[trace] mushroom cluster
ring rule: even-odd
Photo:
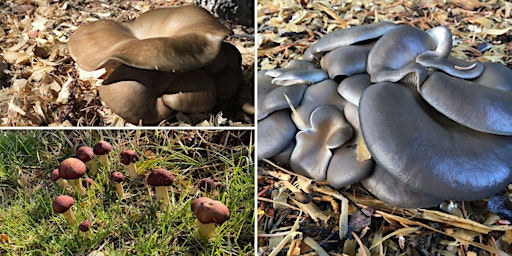
[[[291,60],[286,68],[258,72],[258,157],[272,158],[283,164],[288,164],[294,172],[321,181],[326,180],[335,189],[361,181],[371,193],[386,202],[400,207],[427,207],[434,206],[445,200],[477,200],[488,197],[505,188],[512,180],[512,70],[502,65],[494,63],[470,62],[450,56],[452,45],[452,35],[447,27],[436,27],[426,31],[407,25],[380,22],[371,25],[357,26],[327,34],[306,50],[302,60]]]
[[[133,21],[120,23],[110,20],[101,20],[81,25],[70,37],[68,44],[70,54],[80,67],[88,72],[104,68],[113,70],[98,89],[102,101],[115,113],[128,122],[135,124],[154,124],[169,117],[173,110],[191,113],[208,111],[214,107],[217,99],[227,99],[235,95],[243,79],[241,68],[242,57],[236,47],[223,41],[232,32],[206,10],[196,6],[183,6],[177,7],[156,9],[144,13]]]

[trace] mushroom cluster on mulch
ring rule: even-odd
[[[238,25],[229,21],[221,21],[227,32],[220,38],[221,42],[227,34],[232,34],[224,41],[242,54],[241,70],[231,73],[238,77],[240,88],[230,95],[215,98],[212,79],[199,79],[207,75],[184,75],[179,79],[151,70],[146,71],[152,78],[144,78],[140,75],[141,71],[124,65],[116,72],[98,67],[91,68],[95,72],[85,72],[77,66],[89,68],[83,64],[84,54],[86,59],[95,59],[99,54],[81,53],[75,45],[72,55],[68,45],[71,35],[83,24],[93,24],[99,20],[109,20],[109,31],[118,24],[127,24],[146,12],[155,9],[191,5],[194,1],[132,1],[125,3],[114,3],[92,2],[75,0],[55,3],[51,1],[26,1],[4,2],[0,4],[0,23],[4,29],[0,31],[0,43],[2,47],[0,54],[1,73],[0,106],[1,126],[127,126],[146,124],[165,126],[251,126],[254,120],[246,103],[252,102],[253,93],[254,43],[253,28]],[[164,101],[171,102],[179,101],[172,111],[159,101],[155,104],[159,115],[152,113],[154,107],[145,102],[132,100],[132,105],[118,103],[120,98],[126,100],[139,96],[150,101],[161,92],[147,93],[140,89],[140,83],[133,81],[126,82],[122,79],[141,81],[144,85],[162,78],[188,83],[192,80],[208,80],[202,84],[201,90],[208,88],[208,93],[197,93],[198,89],[185,88],[177,82],[173,89],[164,88],[167,95]],[[193,44],[182,42],[177,52],[203,51],[196,48],[202,41],[198,36]],[[185,99],[175,96],[177,90],[192,94],[193,100]],[[119,85],[135,87],[131,95],[129,90],[109,90]],[[146,32],[154,34],[154,30],[143,29],[133,35],[147,37]],[[222,75],[231,71],[212,74],[213,80],[225,80]],[[180,108],[180,104],[190,104],[187,100],[196,102],[193,108]],[[87,42],[102,47],[108,52],[105,46],[89,38]],[[113,45],[115,41],[108,41],[104,38],[101,42]],[[152,46],[141,40],[140,47]],[[131,49],[123,49],[134,54],[140,51]],[[116,35],[126,35],[131,33],[119,31]],[[159,64],[151,66],[160,70]],[[201,104],[197,104],[197,98],[201,99]],[[113,56],[119,60],[125,57]],[[151,17],[144,22],[152,22]],[[100,86],[104,83],[112,86]],[[154,47],[153,51],[162,48]],[[128,108],[131,112],[126,114]]]
[[[511,234],[509,201],[511,176],[509,124],[502,120],[510,120],[509,102],[510,52],[510,4],[453,1],[446,6],[434,1],[427,4],[375,2],[370,3],[306,3],[296,4],[262,1],[259,6],[258,20],[260,27],[258,89],[259,158],[274,158],[261,162],[259,181],[259,248],[262,253],[295,255],[313,250],[320,254],[330,252],[355,254],[358,247],[360,255],[394,253],[420,254],[454,253],[505,254],[510,251]],[[408,209],[399,207],[430,207],[430,209]],[[487,198],[497,192],[505,193],[491,197],[487,207]],[[443,200],[481,200],[477,201],[447,201],[442,204]],[[490,13],[499,18],[489,21]],[[473,234],[463,237],[454,233],[462,233]],[[363,179],[363,186],[354,183]],[[451,248],[448,241],[459,246]],[[472,63],[465,59],[482,61]]]

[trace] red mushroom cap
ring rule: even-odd
[[[72,197],[67,195],[58,195],[54,200],[52,204],[52,209],[53,207],[54,212],[59,213],[63,213],[67,211],[74,203],[74,201]]]
[[[86,170],[86,165],[80,160],[76,158],[68,158],[61,162],[61,163],[58,170],[59,170],[59,174],[61,178],[66,179],[77,179],[81,177],[85,174]]]
[[[88,187],[92,186],[93,182],[93,179],[89,178],[84,178],[82,181],[82,185],[86,187]]]
[[[139,161],[139,154],[134,150],[123,150],[120,155],[120,159],[121,163],[125,165],[129,165],[130,163],[134,163],[138,161]]]
[[[93,150],[94,154],[99,155],[103,155],[107,154],[112,150],[111,145],[107,142],[103,140],[102,140],[95,144],[95,145]]]
[[[92,148],[87,146],[80,146],[76,151],[76,158],[77,158],[84,162],[87,162],[93,159],[94,157],[94,152]]]
[[[118,182],[123,182],[125,178],[123,174],[120,172],[116,172],[112,171],[110,174],[110,180],[113,182],[120,183]]]
[[[50,174],[50,178],[52,182],[55,182],[61,178],[59,174],[59,170],[58,168],[53,170],[52,171]]]
[[[158,187],[159,186],[169,186],[173,184],[174,179],[173,174],[165,169],[161,168],[159,168],[151,171],[147,178],[147,183],[152,186]]]
[[[208,192],[212,191],[215,187],[215,183],[211,178],[207,177],[208,178],[204,178],[200,180],[199,179],[198,185],[199,189],[204,192]]]
[[[221,224],[225,222],[229,217],[229,210],[224,204],[219,201],[204,197],[201,197],[194,200],[191,205],[191,209],[193,213],[201,223],[206,224],[212,223]]]
[[[80,222],[79,229],[80,231],[85,232],[89,231],[90,228],[92,224],[90,221],[86,220],[81,223]]]

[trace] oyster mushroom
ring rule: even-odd
[[[433,72],[419,89],[422,97],[432,106],[447,117],[465,126],[482,132],[503,135],[512,135],[512,92],[497,89],[485,86],[469,81],[453,77],[440,72]]]
[[[321,181],[325,180],[327,167],[332,156],[331,149],[337,148],[343,144],[352,137],[352,128],[345,119],[342,111],[335,107],[326,105],[319,107],[313,111],[310,118],[311,128],[297,133],[296,137],[296,145],[290,157],[290,166],[296,173]]]
[[[257,146],[258,144],[257,153],[259,159],[268,158],[272,157],[282,151],[293,139],[296,132],[296,128],[290,117],[290,112],[287,110],[282,110],[275,112],[258,122]]]
[[[370,51],[374,44],[365,44],[363,45],[351,45],[340,47],[329,52],[324,55],[321,60],[321,65],[322,69],[327,71],[330,78],[338,80],[338,77],[344,77],[362,73],[366,72],[368,55]]]
[[[312,61],[320,56],[324,53],[335,49],[339,47],[345,46],[360,42],[377,38],[385,34],[389,31],[394,29],[399,26],[390,22],[384,21],[363,26],[357,26],[342,30],[331,32],[320,39],[306,50],[303,56],[303,60]]]
[[[379,83],[366,88],[360,101],[359,114],[362,133],[369,151],[376,163],[386,170],[389,174],[414,191],[437,198],[455,200],[478,200],[492,195],[505,188],[512,180],[512,137],[499,136],[476,131],[454,122],[439,113],[422,100],[417,91],[404,85],[391,83]]]
[[[365,89],[372,84],[370,80],[370,76],[366,73],[362,73],[348,77],[341,81],[337,89],[339,94],[345,99],[352,104],[359,107],[359,101],[362,94]]]
[[[81,68],[90,71],[98,69],[113,61],[118,62],[141,69],[180,72],[193,70],[204,66],[211,62],[217,55],[225,38],[232,33],[205,9],[195,6],[183,6],[179,7],[155,9],[144,13],[133,21],[120,23],[110,20],[101,20],[81,25],[70,37],[68,44],[70,54]]]

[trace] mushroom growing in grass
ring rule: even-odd
[[[199,238],[205,240],[209,240],[214,230],[216,224],[221,224],[225,222],[229,217],[230,213],[228,208],[224,204],[219,201],[204,197],[201,197],[194,200],[191,205],[191,209],[194,215],[196,216],[198,225],[198,232]]]
[[[80,160],[76,158],[67,158],[60,163],[59,170],[59,174],[61,178],[69,180],[71,184],[74,188],[76,193],[81,194],[79,195],[84,196],[87,194],[80,180],[81,177],[85,174],[86,170],[86,165]]]
[[[91,173],[91,175],[97,175],[98,171],[98,167],[97,164],[94,159],[94,151],[91,147],[85,146],[80,146],[76,151],[76,158],[80,159],[83,163],[84,162],[89,169]]]
[[[170,201],[167,189],[167,186],[172,186],[174,179],[173,174],[165,169],[161,168],[158,168],[151,171],[147,178],[147,183],[152,186],[156,188],[156,198],[157,202],[161,202],[161,209],[164,210],[170,205]]]
[[[87,177],[82,180],[82,185],[87,188],[91,187],[93,184],[93,180],[90,178]]]
[[[122,184],[125,178],[123,174],[120,172],[115,172],[113,170],[110,174],[110,180],[114,183],[116,191],[117,194],[120,199],[122,198],[124,194],[124,190]]]
[[[199,179],[198,186],[199,190],[200,190],[203,192],[210,192],[215,189],[215,183],[211,178],[207,177],[208,178],[204,178],[200,180]]]
[[[68,194],[72,192],[72,188],[68,182],[64,179],[61,178],[59,174],[59,168],[55,169],[50,173],[50,178],[52,182],[56,183],[60,186],[64,188]]]
[[[73,198],[71,196],[65,195],[58,195],[54,200],[52,204],[53,212],[63,214],[64,216],[68,221],[70,225],[75,226],[77,224],[75,216],[71,208],[73,206],[74,202]]]
[[[90,229],[92,225],[92,222],[88,221],[89,220],[84,220],[84,221],[80,223],[79,228],[80,231],[84,233],[88,236],[89,236],[91,232]]]
[[[127,166],[127,168],[129,176],[134,177],[138,176],[137,169],[136,165],[135,164],[138,160],[139,162],[139,157],[138,153],[134,150],[123,150],[120,155],[120,159],[121,163]]]
[[[98,155],[99,156],[100,164],[104,167],[108,166],[108,155],[111,151],[112,149],[111,145],[107,142],[103,140],[101,140],[97,143],[96,143],[93,150],[94,154]]]

